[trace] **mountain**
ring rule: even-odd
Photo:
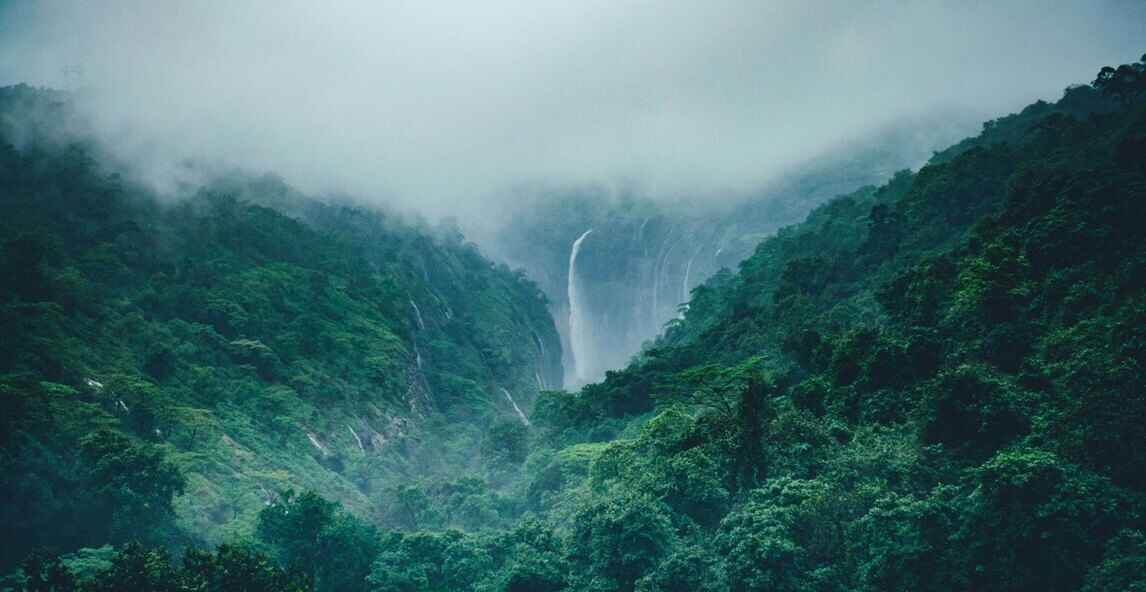
[[[963,111],[945,110],[926,117],[907,118],[812,158],[756,190],[730,195],[683,198],[671,201],[658,199],[636,186],[521,188],[502,226],[474,231],[478,241],[492,254],[526,270],[547,296],[564,345],[567,386],[573,388],[603,379],[606,371],[621,368],[671,322],[679,318],[692,290],[722,268],[733,268],[750,255],[759,242],[782,227],[798,222],[814,207],[836,195],[883,182],[903,168],[920,166],[936,151],[971,132],[973,118]],[[570,280],[570,256],[574,242],[589,230],[576,259],[577,276]],[[570,326],[570,318],[579,319],[576,336]],[[571,310],[570,301],[578,302],[577,310]]]
[[[538,395],[527,420],[494,422],[479,445],[480,471],[400,484],[379,516],[308,493],[283,492],[258,514],[254,534],[208,551],[191,550],[174,566],[167,554],[180,540],[32,556],[9,581],[38,589],[155,589],[709,592],[895,590],[1141,590],[1146,584],[1146,480],[1143,475],[1146,404],[1146,102],[1144,61],[1101,73],[1094,84],[1070,87],[1059,102],[1037,104],[985,124],[981,133],[936,154],[926,166],[831,199],[759,244],[735,271],[719,272],[692,290],[684,315],[625,367],[575,393],[547,390]],[[169,500],[179,481],[162,452],[173,444],[121,442],[102,430],[84,438],[84,453],[97,461],[83,475],[96,489]],[[116,419],[54,373],[5,389],[6,401],[55,402],[54,415],[5,411],[6,433],[25,425],[24,440],[59,433],[39,422],[94,416],[114,429]],[[50,259],[25,257],[33,248],[6,250],[6,266],[39,262],[10,305],[46,310],[65,306],[48,299],[64,281]],[[4,469],[30,483],[63,459],[38,452],[67,444],[62,440],[30,445],[5,441],[6,456],[26,463]],[[91,339],[80,324],[69,334],[52,325],[25,332],[29,349],[48,341],[74,347]],[[154,508],[123,494],[110,507]],[[453,423],[433,433],[444,440],[463,427]],[[238,242],[260,244],[257,236],[223,233]],[[135,488],[141,466],[154,488]],[[583,230],[575,238],[587,255],[591,236]],[[69,500],[42,487],[38,500]],[[122,358],[109,344],[98,360]],[[52,168],[52,187],[71,169]],[[107,297],[109,312],[131,300]],[[5,326],[38,315],[6,315]],[[286,452],[315,454],[303,442]]]
[[[551,394],[539,402],[533,418],[560,452],[582,450],[581,475],[554,483],[543,469],[533,482],[549,515],[569,517],[570,579],[574,589],[647,590],[949,590],[954,589],[1109,590],[1142,586],[1144,486],[1140,443],[1146,407],[1142,365],[1146,278],[1146,101],[1141,93],[1115,100],[1089,86],[1073,87],[1055,104],[1039,103],[985,125],[982,134],[942,152],[917,173],[898,173],[889,183],[836,198],[759,245],[735,274],[719,274],[694,291],[684,318],[628,367],[574,396]]]
[[[519,273],[487,260],[456,231],[300,194],[276,178],[230,173],[188,196],[170,201],[108,168],[95,145],[65,133],[57,122],[72,117],[66,96],[24,87],[0,89],[0,262],[5,280],[0,288],[0,390],[3,394],[2,522],[6,531],[0,567],[9,568],[30,550],[42,546],[62,551],[130,540],[154,541],[169,537],[154,521],[168,518],[176,540],[216,543],[252,533],[257,513],[288,488],[314,490],[362,515],[383,512],[385,489],[444,470],[453,475],[475,465],[485,430],[499,421],[521,422],[539,389],[562,384],[561,346],[542,293]]]

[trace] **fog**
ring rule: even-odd
[[[972,1],[649,1],[340,2],[335,9],[316,2],[142,1],[0,3],[0,85],[21,82],[71,90],[106,148],[160,190],[168,190],[186,159],[275,172],[307,191],[348,193],[415,209],[428,216],[478,214],[518,183],[581,183],[635,178],[656,194],[743,189],[765,181],[794,163],[897,119],[949,108],[1003,114],[1038,98],[1056,99],[1068,83],[1089,81],[1100,66],[1135,60],[1145,48],[1146,9],[1141,1],[1119,0],[978,2]]]

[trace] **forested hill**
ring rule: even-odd
[[[400,221],[397,217],[312,199],[275,180],[232,174],[191,196],[169,203],[106,169],[92,146],[70,141],[56,122],[70,118],[66,97],[25,87],[0,89],[0,268],[0,436],[0,521],[4,531],[0,567],[5,571],[38,546],[63,552],[134,540],[153,543],[221,542],[252,533],[257,512],[289,488],[313,490],[366,516],[383,511],[388,490],[408,479],[474,467],[485,429],[498,421],[520,422],[539,389],[561,385],[560,343],[541,293],[520,275],[485,259],[454,230]]]
[[[1146,589],[1146,375],[1146,62],[1103,71],[1092,85],[1073,87],[1056,104],[1041,103],[987,124],[981,134],[940,153],[924,168],[832,200],[758,246],[736,273],[722,272],[692,291],[688,313],[634,363],[577,393],[542,392],[529,424],[499,422],[481,442],[481,477],[404,485],[384,512],[369,518],[308,493],[282,495],[259,514],[255,534],[209,552],[192,550],[173,563],[166,548],[87,549],[55,558],[39,555],[24,563],[21,578],[59,590],[81,589],[261,590],[705,592],[899,590],[1121,591]],[[108,436],[84,438],[81,451],[100,462],[87,466],[60,452],[68,440],[4,445],[18,465],[5,468],[43,489],[17,488],[23,499],[68,500],[46,486],[57,473],[31,479],[53,463],[79,473],[109,507],[142,508],[123,466],[145,466],[163,450],[189,464],[207,453],[144,441],[146,429],[109,454]],[[88,421],[125,424],[99,395],[59,372],[8,386],[19,423]],[[69,275],[44,254],[27,296],[11,297],[5,324],[33,323],[21,348],[35,353],[43,342],[85,343],[109,329],[52,321],[74,304],[46,300]],[[227,410],[277,400],[271,394],[214,398]],[[118,295],[105,301],[107,316],[134,302]],[[186,378],[187,400],[214,392]],[[296,436],[287,451],[319,459]],[[167,383],[138,371],[139,380],[161,391]],[[133,289],[121,280],[106,288],[110,295]],[[125,359],[120,344],[98,359]],[[248,433],[284,433],[250,423]],[[169,224],[195,220],[192,207]],[[249,383],[263,385],[251,361]],[[144,302],[167,302],[159,289]],[[271,350],[284,347],[252,333]],[[132,525],[116,520],[107,532]]]
[[[540,402],[535,416],[552,441],[590,451],[580,508],[572,524],[572,557],[609,590],[1142,590],[1146,569],[1144,441],[1146,426],[1146,62],[1101,73],[1094,86],[1071,87],[1056,104],[1040,103],[985,125],[983,134],[944,151],[918,173],[903,172],[886,184],[837,198],[760,245],[736,274],[722,274],[693,291],[687,314],[635,364],[574,397],[554,394]]]

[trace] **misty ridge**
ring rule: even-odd
[[[146,2],[122,2],[106,8],[78,3],[6,2],[4,9],[0,81],[71,90],[86,127],[116,159],[161,192],[174,192],[186,178],[185,161],[275,173],[309,193],[349,193],[366,202],[392,204],[430,216],[478,217],[492,204],[513,203],[511,187],[524,184],[640,183],[653,197],[700,195],[708,202],[758,187],[788,168],[906,118],[961,111],[968,122],[1015,110],[1037,98],[1054,99],[1066,84],[1089,77],[1094,67],[1134,53],[1142,7],[1135,2],[1062,2],[1051,11],[1037,2],[971,3],[783,2],[755,3],[560,3],[496,2],[487,6],[417,7],[403,3],[348,3],[333,11],[289,2],[270,14],[256,3],[167,7]]]
[[[334,12],[292,5],[269,17],[255,6],[181,7],[175,16],[148,3],[124,4],[121,10],[15,2],[6,11],[20,27],[7,36],[0,78],[66,88],[68,124],[51,114],[29,115],[39,132],[62,143],[78,137],[99,149],[101,162],[168,200],[192,194],[226,177],[272,174],[311,195],[378,208],[398,217],[446,221],[495,259],[524,269],[546,294],[569,353],[567,271],[561,264],[578,233],[561,232],[560,254],[538,262],[538,243],[521,240],[522,228],[540,202],[585,199],[610,212],[619,198],[663,204],[672,225],[703,223],[711,245],[685,245],[661,258],[670,245],[653,245],[653,270],[633,269],[649,286],[621,288],[629,320],[600,310],[589,336],[599,361],[587,362],[585,381],[622,366],[673,319],[692,288],[723,267],[734,268],[763,236],[799,219],[816,203],[925,163],[932,153],[975,131],[980,122],[1040,98],[1054,99],[1068,83],[1132,50],[1141,7],[1116,1],[1101,10],[1081,3],[1047,11],[1036,4],[887,6],[876,3],[774,3],[761,7],[725,3],[706,8],[680,3],[617,6],[500,4],[486,10],[353,5]],[[1101,26],[1100,45],[1069,43]],[[616,287],[597,281],[607,301],[617,300]],[[566,376],[578,374],[571,355],[566,355]],[[767,201],[786,211],[755,212]],[[696,274],[684,272],[693,258],[701,258]]]
[[[406,3],[0,1],[0,476],[0,591],[683,592],[949,590],[1120,591],[1146,588],[1146,153],[1146,4],[1136,0],[963,2],[797,1]]]

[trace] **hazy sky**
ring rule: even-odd
[[[84,89],[82,103],[110,148],[161,182],[169,165],[185,157],[224,161],[259,171],[272,170],[305,189],[382,196],[433,214],[479,203],[494,190],[519,181],[582,182],[624,177],[672,188],[750,185],[839,141],[900,116],[955,106],[1001,114],[1038,98],[1055,99],[1067,83],[1090,81],[1100,65],[1134,61],[1146,48],[1146,2],[1131,0],[954,1],[858,0],[641,1],[601,0],[290,2],[192,1],[0,2],[0,85],[18,82]]]

